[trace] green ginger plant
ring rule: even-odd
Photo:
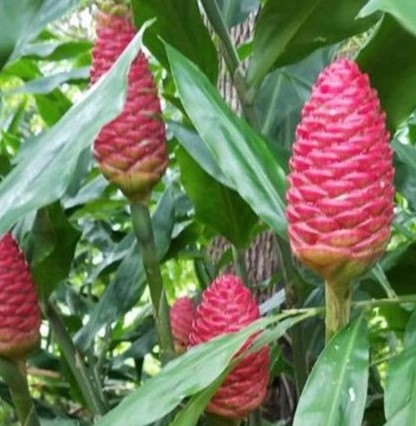
[[[106,3],[96,28],[98,39],[91,40],[71,32],[72,19],[99,12],[95,1],[80,5],[68,0],[11,1],[0,4],[0,85],[2,101],[0,115],[0,235],[12,231],[26,255],[36,285],[44,322],[40,347],[28,360],[28,382],[40,424],[117,426],[138,425],[250,424],[412,425],[414,393],[414,290],[412,284],[415,242],[414,147],[416,20],[413,2],[337,1],[256,1],[185,1],[137,0]],[[177,313],[169,314],[168,303],[186,295],[197,303],[226,262],[234,263],[242,281],[252,289],[262,284],[249,282],[242,256],[256,234],[266,227],[276,234],[280,268],[277,280],[282,288],[260,307],[262,318],[231,329],[232,334],[218,335],[212,329],[227,318],[233,326],[245,315],[225,308],[241,307],[238,296],[203,322],[198,333],[210,337],[188,350],[181,335],[181,355],[174,354],[169,323],[177,321]],[[269,346],[269,397],[256,411],[242,410],[236,418],[216,417],[206,412],[246,358],[265,353]],[[242,107],[239,117],[222,100],[217,90],[219,57],[224,61]],[[207,259],[206,249],[213,236],[221,234],[229,240],[233,248],[217,266]],[[233,27],[245,21],[251,13],[256,15],[253,41],[237,47],[230,36]],[[331,65],[341,44],[364,32],[370,36],[349,62],[342,59]],[[288,404],[273,402],[273,388],[283,382]],[[246,387],[238,387],[243,395],[256,375],[247,368]],[[6,386],[0,386],[0,398],[9,403]],[[171,274],[173,267],[184,270],[181,276]],[[329,340],[324,344],[324,315]],[[309,267],[327,280],[325,303],[324,282]],[[227,297],[228,286],[215,302]],[[126,11],[132,21],[121,22]]]

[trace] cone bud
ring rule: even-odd
[[[40,327],[41,317],[35,287],[32,281],[28,266],[16,242],[11,234],[8,233],[0,239],[0,356],[11,359],[17,360],[25,357],[34,349],[38,346],[40,338]]]
[[[289,188],[287,194],[287,214],[289,239],[293,252],[303,263],[322,276],[329,282],[346,283],[362,274],[382,256],[389,239],[394,203],[392,151],[389,145],[389,134],[386,128],[385,114],[381,110],[377,93],[370,85],[368,76],[360,71],[355,62],[341,58],[328,66],[319,76],[312,90],[311,96],[303,108],[290,161]]]
[[[147,200],[153,187],[157,184],[165,172],[168,161],[166,142],[165,126],[161,118],[161,108],[156,87],[145,56],[141,51],[130,67],[128,79],[127,97],[121,114],[108,124],[102,128],[94,143],[93,152],[101,171],[107,179],[117,185],[132,202],[142,202]],[[129,18],[106,13],[100,11],[97,28],[97,39],[92,52],[91,83],[95,83],[100,77],[108,71],[124,50],[135,35],[135,29]]]
[[[194,346],[208,341],[225,333],[236,332],[249,325],[260,317],[258,305],[248,289],[243,284],[239,278],[233,275],[224,275],[214,280],[208,289],[204,291],[201,302],[198,307],[189,338],[190,345]],[[247,355],[235,366],[211,400],[206,411],[225,417],[239,419],[244,417],[251,411],[259,407],[266,395],[269,376],[269,355],[268,348],[264,347],[257,352]],[[254,337],[253,335],[243,346],[239,353],[251,343]]]
[[[188,297],[181,297],[176,300],[170,310],[170,319],[175,349],[178,354],[185,352],[189,343],[189,335],[191,331],[193,321],[195,314],[195,308],[192,299]]]

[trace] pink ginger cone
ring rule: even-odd
[[[186,351],[189,343],[189,334],[190,334],[195,314],[195,310],[192,299],[188,297],[182,297],[177,299],[170,310],[170,319],[175,349],[176,353],[182,353]]]
[[[202,301],[198,307],[189,340],[191,347],[205,342],[225,333],[236,332],[249,325],[260,317],[258,305],[248,289],[244,286],[238,277],[231,275],[224,275],[214,280],[208,289],[203,292]],[[269,376],[269,353],[268,348],[264,347],[257,352],[246,356],[231,372],[211,400],[207,408],[208,412],[235,419],[243,418],[251,411],[259,407],[266,395]],[[250,338],[246,343],[245,347],[254,339]]]
[[[382,256],[390,236],[390,227],[393,217],[394,197],[392,154],[389,144],[389,134],[386,129],[385,115],[381,110],[377,93],[370,85],[368,76],[360,71],[357,65],[352,61],[340,59],[330,65],[320,74],[307,103],[303,107],[301,121],[296,130],[296,138],[290,163],[289,188],[287,194],[287,212],[289,239],[293,252],[303,263],[322,276],[330,283],[348,282],[362,274]]]
[[[25,357],[34,349],[38,346],[40,338],[40,328],[41,318],[36,291],[25,259],[16,242],[9,232],[0,239],[0,356],[11,359],[17,360]]]
[[[161,108],[156,87],[145,56],[141,52],[131,66],[128,78],[128,87],[127,98],[122,113],[102,129],[94,143],[94,155],[97,160],[101,171],[107,179],[116,184],[132,202],[142,202],[148,198],[153,187],[158,183],[165,171],[168,163],[166,144],[165,126],[161,119]],[[109,70],[135,35],[135,30],[129,18],[122,15],[125,8],[122,4],[115,4],[112,8],[107,6],[108,13],[100,12],[98,16],[97,39],[92,54],[91,83],[95,83],[99,78]]]

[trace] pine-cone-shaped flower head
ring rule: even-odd
[[[182,353],[186,351],[189,343],[189,334],[190,334],[195,314],[195,308],[192,299],[188,297],[181,297],[176,300],[170,310],[170,319],[175,348],[176,353]]]
[[[161,119],[161,107],[153,77],[149,69],[147,60],[143,53],[140,53],[131,66],[128,78],[128,85],[127,98],[122,113],[102,129],[94,143],[94,155],[97,160],[101,171],[107,179],[116,184],[130,200],[140,202],[147,199],[152,189],[160,180],[166,169],[168,161],[166,143],[165,126]],[[99,12],[97,27],[97,38],[92,54],[91,82],[95,83],[101,76],[109,70],[135,35],[135,30],[129,18],[109,13]]]
[[[0,239],[0,356],[12,359],[19,359],[24,357],[29,353],[38,345],[40,337],[40,323],[41,319],[35,287],[32,281],[28,267],[23,255],[11,234],[8,233]]]
[[[296,130],[296,138],[290,163],[289,188],[287,194],[287,213],[289,238],[293,252],[302,262],[331,282],[347,282],[360,275],[382,256],[390,236],[390,227],[393,216],[394,198],[392,152],[389,145],[389,134],[386,129],[385,114],[381,111],[377,92],[371,88],[368,76],[360,71],[353,61],[340,59],[328,66],[320,75],[312,90],[311,97],[303,107],[301,121]]]
[[[198,308],[189,339],[190,345],[194,346],[226,333],[236,332],[247,326],[260,317],[259,309],[257,304],[250,292],[242,283],[238,277],[231,275],[224,275],[214,280],[208,289],[203,292],[202,300]],[[239,364],[232,370],[211,400],[207,408],[208,412],[231,418],[242,418],[260,405],[266,396],[269,373],[269,355],[268,348],[264,347],[256,353],[250,354],[243,358]],[[253,340],[252,336],[243,347],[244,349]]]

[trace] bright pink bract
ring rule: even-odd
[[[362,274],[382,256],[390,236],[390,227],[393,217],[394,197],[392,154],[389,144],[389,134],[386,128],[385,114],[381,110],[377,93],[370,85],[368,76],[360,71],[353,61],[340,59],[330,65],[320,74],[307,103],[303,107],[301,121],[296,130],[296,138],[290,163],[289,188],[287,194],[287,213],[289,237],[293,252],[300,260],[327,280],[337,282],[348,281]]]

